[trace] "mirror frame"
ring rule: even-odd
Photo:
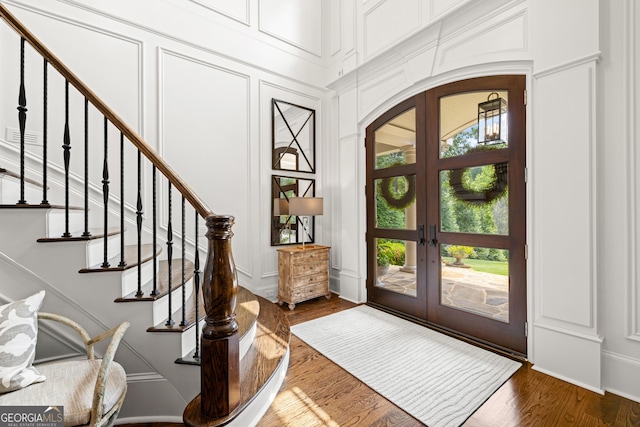
[[[283,199],[289,200],[290,197],[305,197],[303,196],[315,197],[315,179],[294,177],[290,176],[272,175],[271,186],[271,228],[271,246],[280,246],[287,245],[302,244],[301,236],[298,230],[303,230],[303,224],[302,219],[288,214],[275,216],[276,200]],[[305,243],[314,243],[315,225],[315,216],[311,216],[308,226]],[[299,194],[301,187],[301,181],[308,182],[303,192]],[[295,181],[290,184],[282,184],[282,179]],[[295,230],[295,240],[289,241],[292,235],[291,230]],[[288,230],[289,238],[283,237],[283,233]]]
[[[315,174],[316,146],[315,142],[316,126],[316,119],[315,110],[285,101],[272,98],[272,169],[277,170]],[[280,118],[288,131],[287,137],[291,139],[287,146],[276,146],[282,142],[276,140],[277,131],[276,126]],[[296,109],[307,115],[301,117],[305,120],[301,123],[294,123],[294,118],[290,113],[288,118],[283,111],[283,107],[288,107],[285,111]],[[309,133],[309,147],[303,147],[298,139],[299,135],[306,129]],[[287,155],[294,155],[295,168],[283,167],[283,160]]]

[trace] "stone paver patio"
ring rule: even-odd
[[[441,304],[468,311],[507,322],[509,309],[508,295],[509,285],[508,276],[499,275],[476,271],[471,268],[452,267],[442,264]],[[401,267],[392,265],[386,274],[378,278],[377,285],[389,290],[409,295],[416,297],[416,274],[399,271]]]

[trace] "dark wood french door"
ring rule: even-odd
[[[435,88],[402,102],[381,116],[367,128],[367,194],[368,302],[515,353],[526,354],[526,310],[525,83],[525,76],[495,76],[460,81]]]

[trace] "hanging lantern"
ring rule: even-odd
[[[488,144],[495,142],[502,141],[504,136],[506,140],[506,129],[507,125],[506,120],[507,106],[507,102],[495,92],[491,92],[486,101],[478,104],[478,117],[479,143]]]

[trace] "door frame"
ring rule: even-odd
[[[526,163],[526,106],[525,91],[527,78],[524,73],[516,75],[501,75],[473,78],[449,83],[427,90],[401,102],[383,113],[366,128],[366,185],[367,299],[368,303],[423,323],[513,353],[526,356],[527,352],[526,324],[528,307],[527,302],[527,268],[526,253],[527,218],[525,169]],[[430,315],[432,301],[439,301],[439,289],[427,291],[426,281],[440,281],[440,268],[427,269],[427,265],[439,265],[439,245],[434,249],[417,244],[417,279],[425,280],[424,288],[427,295],[423,296],[418,282],[416,304],[408,309],[401,304],[409,297],[394,292],[382,290],[374,284],[376,273],[375,251],[370,250],[378,234],[372,224],[375,219],[375,185],[372,177],[375,161],[375,149],[370,149],[375,131],[394,117],[411,108],[416,107],[416,165],[412,168],[403,167],[415,173],[417,178],[429,176],[432,181],[437,173],[427,174],[427,169],[435,167],[434,161],[439,159],[439,154],[431,152],[439,136],[439,111],[437,99],[442,96],[475,91],[493,90],[499,87],[509,88],[509,105],[519,104],[521,108],[509,109],[510,142],[509,147],[509,206],[521,206],[520,224],[514,228],[511,223],[517,220],[510,215],[509,236],[515,233],[514,238],[520,241],[523,247],[515,252],[511,243],[509,278],[515,270],[523,284],[517,297],[521,299],[521,307],[517,310],[509,310],[510,320],[514,328],[509,337],[499,330],[490,331],[500,337],[490,340],[463,332],[464,322],[479,316],[458,311],[461,315],[458,323],[443,325],[443,316],[449,318],[446,314]],[[426,185],[416,185],[417,205],[418,212],[426,212],[427,188],[439,188],[439,184],[427,181]],[[417,230],[401,230],[396,238],[406,240],[418,240]],[[426,235],[430,224],[437,224],[438,236],[440,222],[439,213],[435,219],[432,208],[424,225]],[[519,143],[511,143],[511,128],[524,139]],[[482,153],[485,160],[491,161],[492,153]],[[427,128],[427,118],[436,125]],[[512,296],[510,291],[509,299],[511,309]],[[398,175],[400,170],[387,175]],[[454,164],[456,160],[447,160]],[[418,224],[424,221],[418,219]]]

